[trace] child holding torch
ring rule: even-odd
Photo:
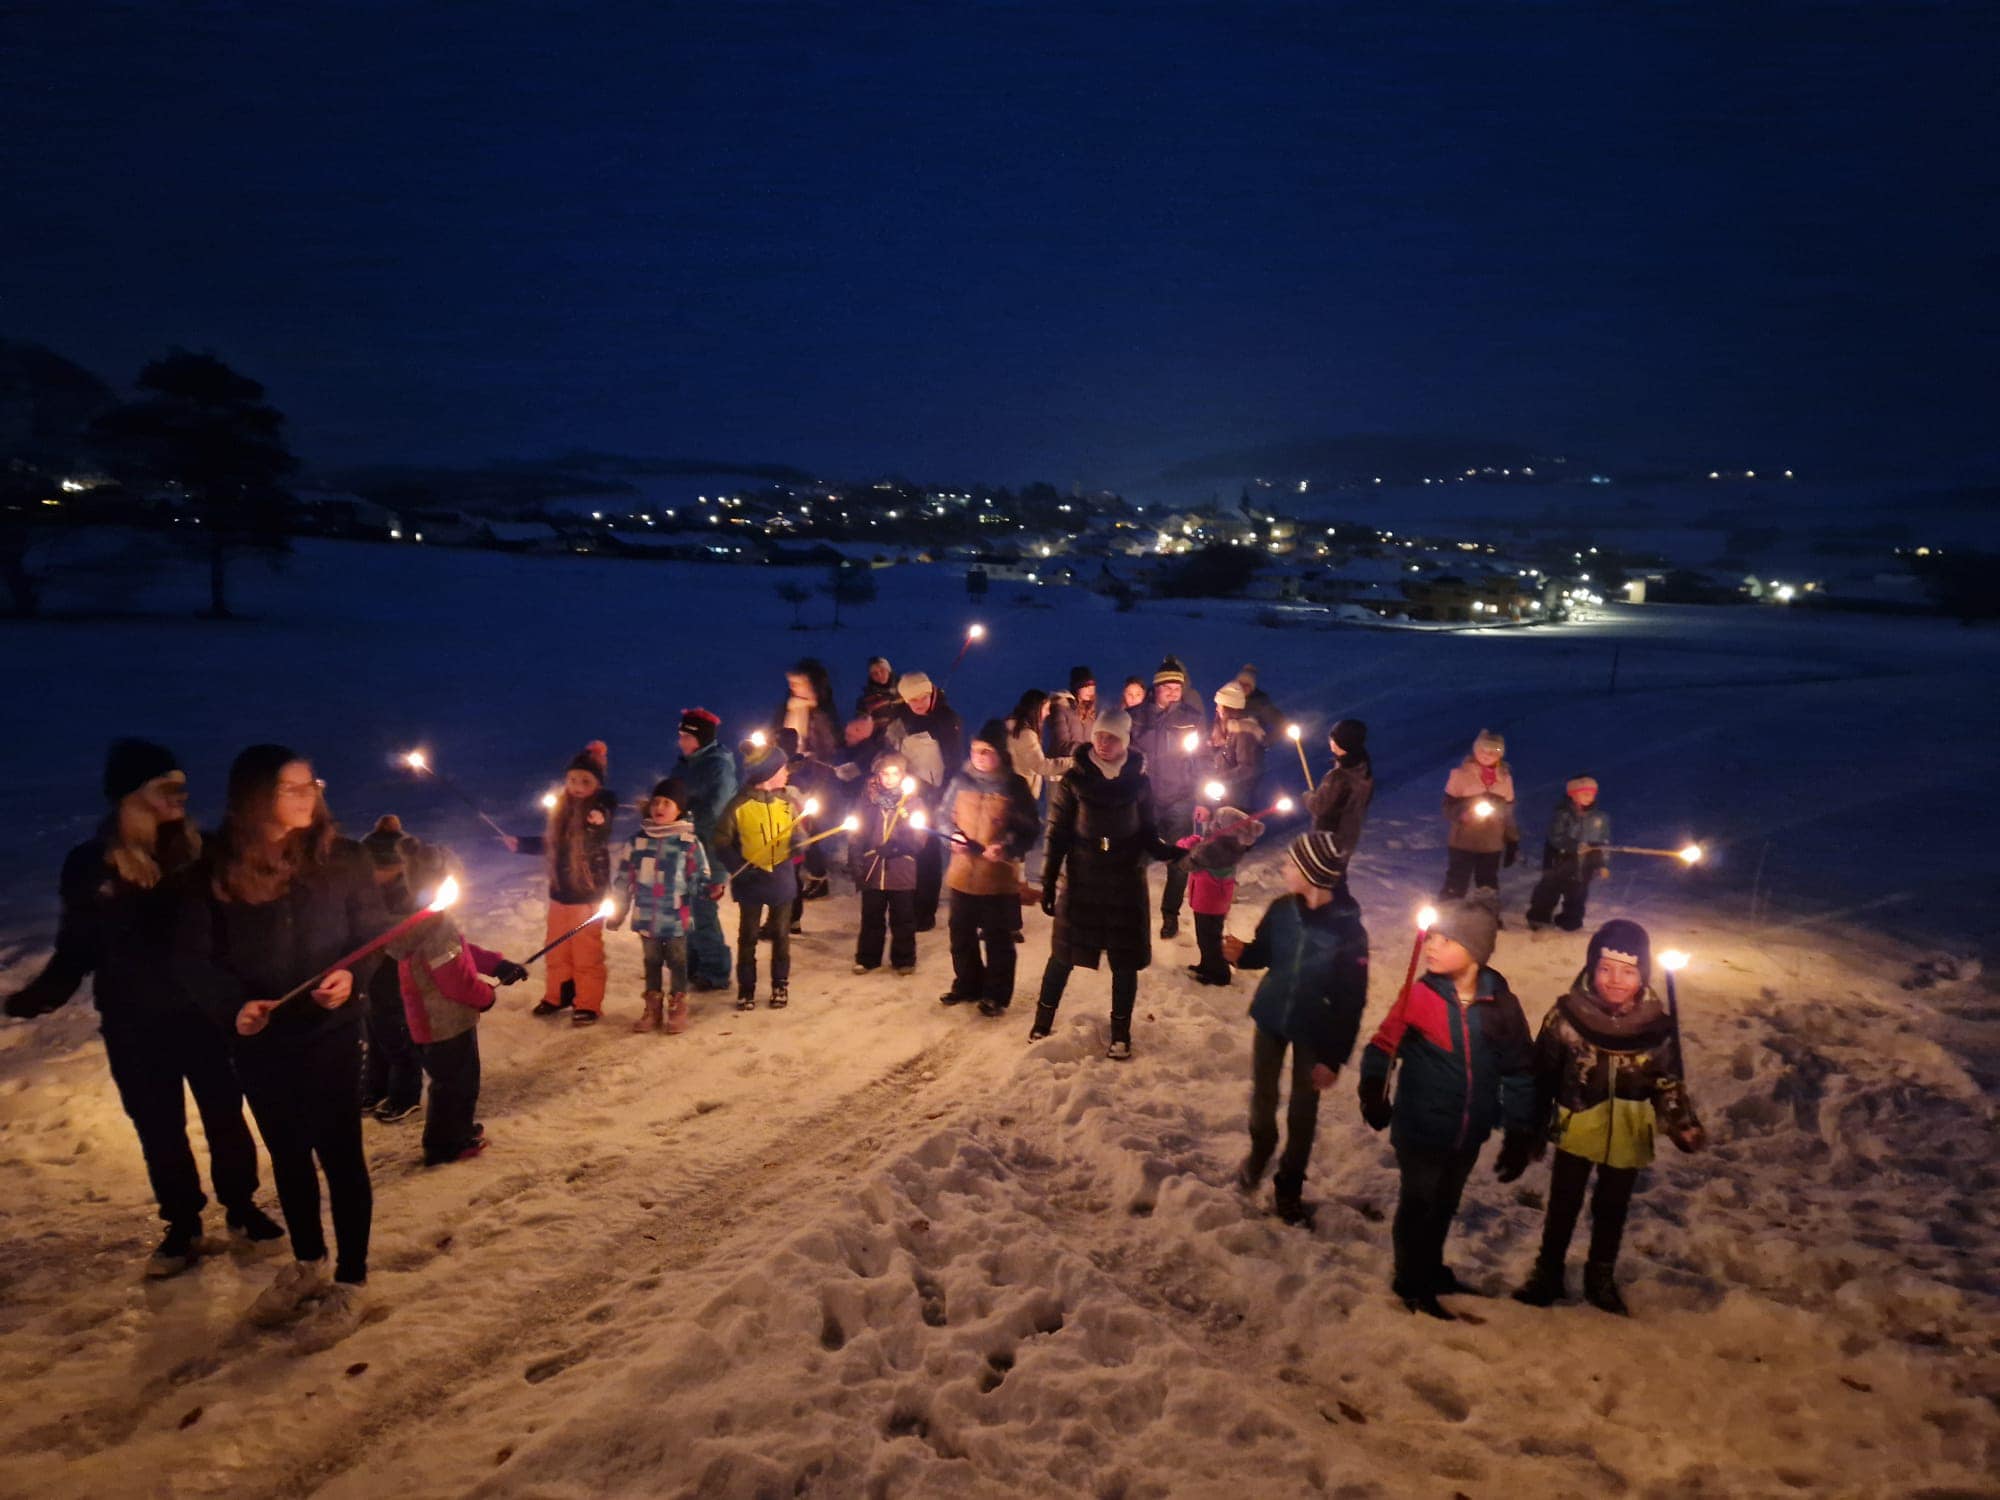
[[[940,835],[950,839],[950,861],[944,879],[950,893],[949,931],[953,970],[952,987],[941,997],[946,1004],[976,1001],[984,1017],[1004,1016],[1011,1002],[1017,969],[1016,935],[1021,925],[1021,864],[1039,831],[1039,815],[1026,779],[1016,772],[1010,759],[1008,724],[989,719],[974,736],[967,761],[947,785],[939,806]]]
[[[508,846],[515,853],[545,856],[548,873],[547,949],[545,967],[545,993],[531,1013],[544,1018],[573,1005],[572,1024],[591,1026],[600,1020],[607,982],[601,923],[590,921],[604,900],[611,882],[610,833],[618,799],[605,786],[607,750],[603,741],[592,741],[569,762],[562,791],[554,794],[544,835],[509,837]]]
[[[1224,932],[1236,889],[1236,869],[1265,831],[1262,822],[1230,805],[1219,808],[1211,815],[1205,806],[1196,805],[1195,832],[1176,841],[1181,848],[1188,850],[1188,897],[1193,916],[1199,959],[1187,971],[1204,985],[1229,985],[1232,971],[1224,952]]]
[[[1609,875],[1608,847],[1611,835],[1608,814],[1596,805],[1599,784],[1590,775],[1579,775],[1566,782],[1564,799],[1552,815],[1545,841],[1541,876],[1530,899],[1526,920],[1531,931],[1552,923],[1566,932],[1578,931],[1583,925],[1590,881]]]
[[[784,1008],[788,1003],[791,931],[786,916],[799,891],[792,847],[799,808],[786,793],[790,762],[784,749],[772,740],[760,745],[747,739],[740,746],[743,786],[725,807],[717,832],[717,849],[725,863],[733,862],[729,881],[738,906],[737,1011],[756,1009],[757,947],[767,912],[778,916],[769,929],[771,977],[770,1008]]]
[[[854,810],[860,825],[848,842],[849,868],[861,897],[860,924],[853,966],[855,973],[872,972],[880,967],[886,938],[891,966],[898,975],[913,974],[917,958],[915,903],[918,856],[926,842],[924,803],[914,795],[916,785],[902,756],[887,751],[876,757]]]
[[[1593,1171],[1597,1181],[1591,1197],[1592,1228],[1584,1278],[1585,1297],[1596,1308],[1623,1316],[1628,1310],[1614,1282],[1615,1265],[1639,1171],[1651,1163],[1656,1123],[1683,1152],[1699,1151],[1707,1141],[1686,1090],[1675,1016],[1652,989],[1651,939],[1641,924],[1620,918],[1604,924],[1592,938],[1584,968],[1542,1022],[1533,1057],[1538,1106],[1556,1146],[1540,1252],[1531,1276],[1513,1295],[1528,1306],[1547,1307],[1565,1296],[1564,1261]]]
[[[1515,792],[1511,769],[1503,758],[1505,743],[1502,735],[1482,729],[1467,760],[1449,774],[1443,800],[1443,814],[1449,826],[1447,871],[1440,896],[1443,901],[1461,901],[1472,887],[1493,893],[1496,906],[1500,868],[1513,865],[1518,854],[1519,834],[1514,812]]]

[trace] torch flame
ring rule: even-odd
[[[902,781],[900,789],[902,796],[907,797],[915,794],[920,784],[917,778],[912,774],[906,774]]]
[[[769,739],[763,730],[757,730],[752,732],[749,738],[752,745],[759,749],[766,748]]]
[[[1287,796],[1281,796],[1275,804],[1275,810],[1282,814],[1288,814],[1293,811],[1295,805],[1292,799]]]
[[[968,640],[975,641],[982,640],[986,634],[986,629],[983,624],[975,623],[968,627]]]
[[[595,914],[599,920],[608,920],[615,915],[617,909],[615,901],[608,896],[599,905]]]
[[[841,824],[843,830],[851,833],[857,831],[860,827],[860,819],[854,815],[848,815]]]
[[[1704,851],[1699,844],[1691,843],[1679,851],[1678,858],[1688,865],[1692,865],[1699,862],[1704,857]]]
[[[1193,754],[1198,748],[1200,741],[1200,736],[1196,731],[1190,730],[1182,738],[1181,747],[1186,754]]]
[[[551,790],[540,799],[541,806],[546,810],[554,810],[559,800],[558,794]]]
[[[1476,817],[1483,819],[1491,816],[1495,810],[1494,805],[1489,801],[1482,799],[1474,805],[1472,811]]]
[[[1301,727],[1295,723],[1286,725],[1285,733],[1287,737],[1295,742],[1300,741],[1302,733]]]
[[[1686,968],[1690,961],[1690,955],[1683,951],[1670,949],[1662,952],[1659,956],[1662,967],[1670,972],[1678,972]]]
[[[815,798],[809,798],[803,803],[802,810],[803,816],[810,817],[817,815],[821,809],[819,801]]]
[[[927,823],[927,818],[923,809],[919,808],[910,814],[909,822],[913,828],[920,830],[926,829]]]
[[[439,885],[427,909],[433,912],[442,912],[456,903],[460,894],[460,887],[455,878],[447,876]]]
[[[1225,794],[1225,787],[1218,781],[1211,780],[1204,785],[1203,792],[1205,797],[1212,801],[1220,801]]]
[[[425,755],[419,750],[412,750],[401,757],[406,765],[412,770],[425,771],[429,769]]]
[[[1420,909],[1417,915],[1417,925],[1420,931],[1428,931],[1434,926],[1438,919],[1438,913],[1435,907],[1427,905]]]

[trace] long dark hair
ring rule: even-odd
[[[1007,720],[1010,730],[1017,733],[1026,728],[1039,729],[1041,716],[1050,697],[1045,691],[1032,688],[1024,692],[1009,715]]]
[[[282,897],[299,877],[325,863],[339,832],[322,794],[316,792],[312,820],[306,828],[288,831],[274,843],[267,835],[274,820],[278,781],[284,766],[305,760],[303,756],[283,745],[259,744],[240,752],[229,773],[224,821],[216,843],[212,888],[218,899],[260,904]]]
[[[828,669],[819,659],[808,657],[793,663],[787,670],[787,675],[799,675],[807,678],[816,699],[816,710],[832,715],[835,711],[833,694]]]

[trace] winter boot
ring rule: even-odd
[[[1273,1212],[1278,1219],[1287,1225],[1311,1230],[1314,1219],[1314,1207],[1304,1201],[1296,1189],[1274,1190]]]
[[[643,1014],[632,1026],[633,1033],[640,1034],[658,1031],[663,1027],[663,992],[656,989],[649,989],[642,993]]]
[[[994,1019],[1004,1016],[1008,1012],[1009,1002],[1005,1000],[995,1000],[989,998],[978,1001],[978,1011],[983,1017]]]
[[[1405,1308],[1413,1314],[1418,1313],[1443,1321],[1457,1321],[1457,1315],[1446,1308],[1438,1301],[1435,1293],[1427,1291],[1413,1293],[1405,1292],[1400,1295]]]
[[[571,1007],[572,1001],[566,994],[557,999],[545,997],[533,1007],[531,1014],[537,1017],[546,1017],[551,1016],[566,1008]]]
[[[199,1215],[191,1219],[171,1224],[159,1245],[146,1262],[145,1275],[151,1279],[162,1279],[180,1274],[193,1265],[200,1254],[198,1243],[203,1232]]]
[[[1550,1307],[1565,1297],[1564,1268],[1561,1262],[1553,1262],[1539,1256],[1530,1276],[1512,1295],[1514,1300],[1533,1307]]]
[[[1056,1014],[1056,1007],[1046,1003],[1038,1003],[1035,1016],[1028,1038],[1031,1044],[1051,1035]]]
[[[600,1012],[580,1007],[575,1007],[572,1013],[571,1022],[573,1027],[582,1028],[596,1025],[602,1017]]]
[[[940,1003],[946,1006],[951,1006],[963,1003],[971,1003],[975,997],[959,994],[954,987],[939,997]]]
[[[231,1234],[253,1244],[272,1242],[284,1238],[285,1230],[253,1203],[228,1209],[226,1216],[226,1227]]]
[[[1180,925],[1179,913],[1175,912],[1163,913],[1160,931],[1160,937],[1164,940],[1172,940],[1178,936]]]
[[[677,991],[667,996],[665,1014],[662,1029],[665,1034],[677,1035],[686,1031],[689,1024],[688,1002],[686,992]]]
[[[256,1298],[247,1313],[248,1321],[259,1326],[275,1326],[286,1321],[306,1302],[323,1294],[328,1286],[329,1268],[325,1258],[313,1261],[295,1260],[280,1268],[272,1284]]]
[[[1618,1290],[1614,1279],[1614,1264],[1607,1262],[1587,1261],[1584,1268],[1584,1285],[1585,1299],[1593,1306],[1608,1313],[1620,1316],[1629,1316],[1629,1309]]]
[[[1132,1055],[1131,1037],[1132,1007],[1129,1003],[1122,1007],[1114,1000],[1110,1021],[1110,1039],[1106,1054],[1109,1059],[1119,1061],[1129,1060]]]
[[[1261,1179],[1262,1171],[1252,1174],[1251,1163],[1246,1159],[1237,1169],[1233,1179],[1233,1186],[1238,1193],[1246,1197],[1254,1195]]]
[[[789,1002],[788,985],[774,985],[768,1003],[769,1007],[773,1009],[781,1009],[786,1007]]]
[[[740,1012],[754,1011],[758,1006],[753,993],[739,992],[735,1004],[735,1009]]]
[[[335,1281],[302,1320],[292,1334],[295,1347],[301,1353],[321,1352],[334,1346],[359,1329],[366,1318],[366,1296],[364,1283]]]

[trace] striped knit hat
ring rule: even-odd
[[[1594,777],[1587,775],[1579,775],[1568,780],[1565,785],[1566,793],[1574,794],[1580,791],[1587,790],[1594,792],[1598,790],[1598,783]]]
[[[1154,686],[1169,683],[1178,683],[1185,686],[1188,681],[1187,670],[1177,657],[1169,654],[1163,660],[1152,679]]]
[[[1316,830],[1294,839],[1289,850],[1290,857],[1308,882],[1318,888],[1331,890],[1341,882],[1346,872],[1347,856],[1340,849],[1334,834]]]

